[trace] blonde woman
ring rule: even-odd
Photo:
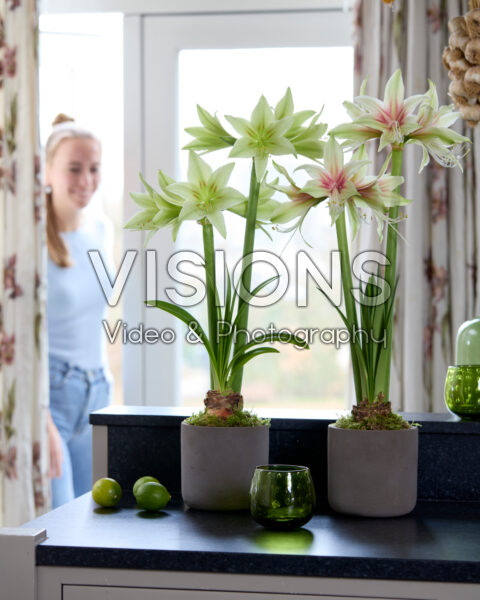
[[[48,292],[47,309],[49,348],[50,402],[49,432],[52,485],[52,504],[54,508],[88,491],[91,487],[91,427],[89,423],[89,413],[110,404],[111,380],[107,367],[105,341],[102,324],[107,304],[88,255],[89,250],[99,250],[108,268],[111,263],[109,256],[110,245],[108,221],[85,210],[100,182],[101,150],[100,142],[92,133],[80,127],[65,115],[60,115],[54,120],[52,132],[46,144],[46,178],[48,266]]]

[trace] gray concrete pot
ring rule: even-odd
[[[332,424],[328,427],[328,500],[331,508],[340,513],[371,517],[392,517],[404,515],[412,511],[415,506],[417,497],[418,446],[418,431],[416,427],[408,429],[388,431],[376,430],[372,431],[341,429]]]
[[[269,452],[269,426],[249,427],[215,427],[195,426],[181,422],[181,484],[183,501],[190,507],[203,510],[243,510],[249,508],[249,489],[256,465],[268,464]]]

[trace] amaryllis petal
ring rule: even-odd
[[[257,128],[261,126],[265,126],[272,122],[274,118],[272,110],[268,104],[266,97],[262,95],[259,100],[252,112],[250,121],[253,128]]]
[[[194,152],[190,151],[189,154],[189,161],[187,175],[189,182],[196,184],[203,180],[204,181],[208,179],[212,172],[212,170],[210,166]]]
[[[307,194],[317,199],[329,197],[330,189],[322,185],[319,180],[310,180],[301,188],[300,192],[303,194]]]
[[[358,106],[354,103],[347,101],[343,101],[343,105],[347,111],[348,114],[352,119],[353,120],[360,117],[363,113],[363,110]]]
[[[288,140],[284,137],[279,135],[273,135],[271,139],[271,143],[270,154],[274,155],[278,155],[295,154],[295,148],[293,144]]]
[[[422,94],[417,94],[419,95],[414,95],[408,98],[404,101],[404,110],[408,113],[410,113],[415,110],[419,103],[422,102],[426,95]]]
[[[270,127],[269,130],[271,130],[273,136],[278,137],[283,137],[286,133],[291,127],[293,123],[293,117],[289,116],[291,117],[286,117],[282,119],[275,122],[274,128]]]
[[[265,174],[268,162],[268,158],[267,157],[263,157],[257,156],[255,159],[255,170],[257,181],[261,180]]]
[[[326,170],[330,172],[334,177],[342,170],[344,162],[343,153],[342,149],[333,136],[330,137],[324,148],[324,162]]]
[[[174,183],[169,185],[167,189],[171,192],[175,194],[183,200],[182,205],[183,206],[185,202],[193,202],[197,199],[196,186],[187,182],[180,183]]]
[[[274,112],[275,119],[279,120],[285,117],[293,114],[294,105],[291,91],[290,87],[288,87],[285,94],[276,105]]]
[[[153,199],[149,194],[141,193],[129,193],[130,196],[135,202],[139,207],[147,209],[155,209],[156,207],[155,201]]]
[[[307,172],[310,176],[314,178],[318,178],[327,173],[327,170],[322,166],[318,164],[304,164],[306,165],[301,165],[296,168],[295,171],[299,170],[303,170]]]
[[[208,211],[206,216],[210,222],[217,230],[224,239],[227,237],[227,234],[225,222],[222,212],[218,211]]]
[[[248,131],[250,127],[249,121],[243,118],[236,117],[228,115],[225,115],[225,119],[229,121],[234,128],[243,136],[248,134]]]
[[[234,158],[241,157],[251,157],[255,152],[255,146],[253,140],[247,137],[243,137],[238,139],[233,146],[228,156]]]
[[[358,210],[353,202],[347,202],[347,212],[349,219],[350,226],[352,231],[352,240],[356,237],[361,223],[361,219],[358,213]]]
[[[149,209],[151,210],[144,210],[134,215],[124,226],[127,229],[140,230],[151,229],[155,227],[152,224],[152,220],[158,211]]]
[[[189,220],[197,220],[205,216],[205,211],[194,202],[189,200],[190,201],[186,201],[180,212],[179,217],[178,217],[180,221]]]
[[[369,160],[353,160],[353,159],[347,163],[343,169],[346,177],[348,178],[352,177],[355,173],[364,171],[372,162]]]
[[[221,188],[225,187],[229,179],[231,174],[234,167],[234,163],[229,163],[224,165],[223,165],[213,172],[210,178],[210,182],[216,186],[217,188]]]
[[[332,135],[341,139],[347,140],[346,145],[348,147],[357,147],[363,144],[369,140],[380,136],[381,132],[368,124],[354,122],[340,125],[334,128],[330,133]]]
[[[388,81],[385,88],[384,103],[385,106],[389,111],[393,118],[396,118],[403,104],[405,91],[403,81],[401,70],[397,69]]]
[[[355,102],[362,111],[362,116],[366,112],[373,115],[378,115],[384,113],[385,109],[384,105],[381,100],[371,96],[365,95],[355,97]]]
[[[233,188],[225,187],[212,204],[218,210],[224,210],[229,209],[239,204],[241,204],[245,201],[245,197],[239,192]]]
[[[301,202],[292,201],[283,203],[279,205],[272,215],[271,218],[272,223],[285,224],[293,220],[303,216],[314,206],[319,203],[320,200],[316,199],[310,199],[309,201]]]

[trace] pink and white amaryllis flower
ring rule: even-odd
[[[455,112],[453,105],[444,105],[439,107],[439,103],[435,84],[429,79],[429,89],[424,96],[419,108],[417,119],[419,126],[409,137],[406,143],[414,143],[420,145],[423,150],[423,157],[419,172],[428,164],[431,156],[441,165],[447,167],[458,166],[462,171],[462,166],[458,159],[466,153],[466,144],[470,143],[470,139],[449,128],[461,116],[461,112]]]
[[[311,208],[323,200],[322,199],[314,198],[309,194],[302,191],[284,167],[272,160],[275,169],[285,177],[288,182],[287,186],[278,184],[278,179],[268,184],[269,187],[286,195],[290,201],[279,203],[270,218],[271,222],[277,224],[285,224],[295,219],[299,219],[293,226],[287,229],[283,229],[283,231],[291,231],[300,227],[305,217]]]
[[[332,224],[334,224],[345,208],[347,201],[358,193],[352,179],[355,174],[363,169],[371,161],[365,160],[352,160],[344,164],[344,154],[342,148],[332,135],[325,146],[323,165],[305,165],[298,168],[306,171],[313,179],[309,180],[299,192],[318,199],[327,198]]]
[[[460,113],[454,111],[453,105],[439,106],[435,84],[429,80],[429,89],[425,94],[412,96],[404,100],[404,87],[401,71],[397,70],[387,82],[384,101],[364,95],[366,81],[362,84],[361,95],[355,98],[354,102],[343,102],[352,120],[352,123],[339,125],[330,133],[345,141],[346,147],[355,148],[374,138],[380,138],[379,151],[388,145],[401,148],[405,144],[415,143],[423,148],[423,157],[419,172],[428,164],[430,157],[443,166],[462,168],[458,159],[465,154],[464,147],[470,140],[449,128],[459,118]],[[418,106],[418,112],[414,112]]]
[[[344,101],[344,105],[353,121],[352,123],[340,125],[332,130],[331,134],[341,139],[345,139],[350,147],[358,147],[370,139],[380,138],[379,151],[388,145],[394,146],[403,144],[408,136],[420,127],[414,111],[423,99],[425,95],[415,95],[405,99],[405,91],[401,72],[399,68],[390,78],[386,84],[384,100],[365,95],[366,81],[362,82],[361,95],[355,98],[354,103]]]
[[[352,237],[355,237],[361,222],[367,220],[367,209],[372,212],[378,224],[377,230],[381,240],[385,224],[393,224],[404,217],[393,219],[389,216],[389,209],[394,206],[406,205],[410,202],[401,196],[396,190],[405,180],[400,176],[385,175],[390,160],[387,160],[378,176],[367,176],[369,162],[364,146],[357,150],[351,161],[344,165],[342,149],[332,136],[325,147],[325,166],[308,165],[300,167],[314,177],[301,188],[297,186],[284,168],[274,163],[278,171],[284,175],[289,182],[289,186],[269,185],[287,195],[290,201],[280,204],[270,220],[275,223],[284,224],[296,219],[296,223],[285,231],[301,228],[302,223],[311,208],[328,198],[332,225],[346,209],[352,230]]]
[[[378,176],[367,176],[367,166],[363,167],[353,175],[352,180],[358,193],[349,200],[347,205],[350,224],[352,229],[352,237],[355,237],[361,222],[367,219],[366,209],[371,210],[377,222],[377,232],[381,241],[385,223],[390,225],[403,219],[403,215],[393,220],[389,215],[389,207],[407,205],[412,201],[404,198],[396,191],[404,181],[404,177],[385,174],[389,162],[388,158]],[[366,160],[367,154],[364,145],[358,149],[353,158],[357,160]]]

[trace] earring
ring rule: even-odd
[[[52,192],[52,187],[50,185],[46,185],[44,189],[45,189],[45,193],[47,194],[51,194]]]

